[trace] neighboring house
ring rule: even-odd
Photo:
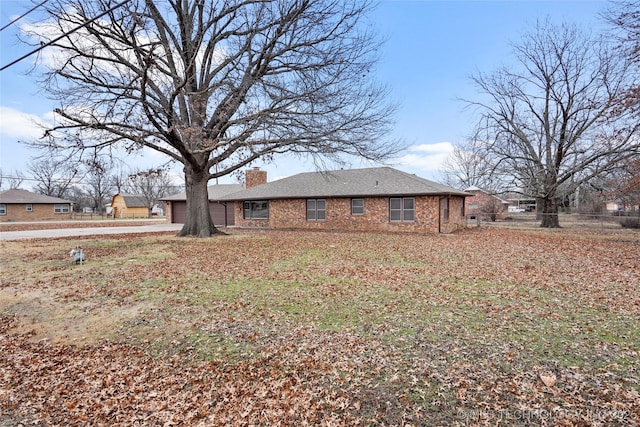
[[[606,211],[611,212],[632,212],[640,210],[640,205],[634,205],[630,203],[625,202],[621,200],[613,200],[605,202],[605,207]]]
[[[448,233],[465,228],[464,199],[468,194],[460,190],[387,167],[305,173],[266,183],[266,172],[254,169],[247,171],[247,186],[245,190],[221,197],[221,201],[234,202],[235,226],[258,227],[276,229],[305,229],[414,232],[423,233]]]
[[[243,186],[239,184],[217,184],[208,187],[209,210],[213,221],[216,226],[230,226],[234,225],[234,217],[233,204],[222,203],[219,199],[225,195],[243,190]],[[166,214],[167,222],[172,223],[185,223],[187,211],[186,206],[186,192],[176,194],[160,199],[166,202]]]
[[[111,206],[113,218],[148,218],[150,214],[145,198],[141,195],[120,193],[113,196]]]
[[[494,220],[498,218],[504,218],[509,207],[509,202],[492,194],[485,190],[476,186],[471,186],[464,190],[465,192],[471,195],[465,199],[465,210],[467,215],[471,218],[475,219],[479,216],[484,216]]]
[[[63,199],[30,192],[25,190],[14,189],[0,192],[0,221],[6,222],[11,221],[34,221],[57,220],[66,220],[72,218],[73,210],[73,202]]]

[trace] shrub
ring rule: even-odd
[[[619,220],[620,223],[623,228],[627,228],[640,229],[640,217],[620,217]]]

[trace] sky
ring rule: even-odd
[[[408,148],[397,157],[388,161],[388,166],[429,179],[441,181],[442,162],[452,153],[454,145],[462,143],[471,134],[476,118],[473,109],[468,108],[463,100],[478,99],[481,95],[469,77],[478,73],[489,73],[512,62],[512,47],[537,20],[549,17],[555,22],[568,22],[596,30],[605,27],[599,15],[607,8],[607,1],[582,1],[576,0],[500,1],[478,0],[472,1],[382,0],[370,18],[386,41],[380,52],[380,61],[373,77],[390,88],[390,100],[399,106],[395,118],[395,125],[389,137],[402,140]],[[33,122],[50,122],[55,102],[46,98],[37,83],[36,76],[28,73],[34,61],[34,55],[0,72],[0,168],[4,176],[13,176],[16,170],[29,178],[28,165],[37,153],[18,141],[40,137],[40,132]],[[252,165],[267,171],[269,181],[303,172],[315,171],[316,167],[311,161],[282,157],[268,164],[259,161]],[[20,43],[17,38],[22,20],[0,32],[0,67],[32,51],[32,47]],[[0,0],[0,27],[4,27],[32,6],[27,0]],[[132,167],[156,167],[168,160],[156,152],[148,152],[123,159]],[[218,183],[236,183],[238,178],[230,176],[219,179]],[[353,161],[351,167],[370,167],[375,165]],[[35,183],[25,180],[22,188],[29,189]],[[177,166],[172,170],[181,177],[181,168]]]

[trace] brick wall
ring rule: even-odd
[[[245,188],[250,188],[259,185],[267,183],[267,172],[256,168],[246,170],[245,175]]]
[[[462,197],[454,197],[450,198],[449,220],[441,223],[439,228],[438,219],[443,210],[440,196],[420,196],[415,198],[415,220],[411,222],[390,222],[389,217],[389,197],[364,198],[364,215],[351,215],[351,198],[342,198],[326,199],[326,221],[307,221],[306,216],[306,199],[280,200],[271,200],[269,206],[269,219],[260,220],[256,219],[246,221],[243,217],[243,202],[236,202],[234,210],[235,218],[235,225],[243,227],[257,227],[279,229],[306,229],[372,231],[385,231],[431,233],[443,232],[448,233],[464,228],[465,221],[462,215]]]
[[[472,191],[466,191],[474,195],[466,198],[465,207],[467,215],[474,215],[486,213],[496,213],[498,218],[502,218],[506,216],[507,206],[503,204],[501,200],[483,191],[474,190]]]
[[[172,223],[172,214],[173,216],[172,202],[170,201],[165,201],[165,214],[166,222],[168,223]]]
[[[70,213],[54,213],[54,204],[32,204],[32,211],[30,212],[26,210],[26,204],[19,203],[21,204],[6,204],[7,211],[6,215],[0,215],[0,221],[4,222],[13,221],[35,221],[58,220],[68,220],[72,218],[72,207],[69,205]]]
[[[442,220],[440,227],[440,233],[451,233],[465,228],[466,221],[463,212],[463,203],[464,198],[460,197],[449,197],[449,216],[448,220],[444,220],[444,212],[445,206],[444,199],[441,200],[440,205],[440,212]]]

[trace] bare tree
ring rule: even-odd
[[[627,106],[635,109],[638,118],[640,118],[640,0],[617,0],[610,2],[610,9],[605,13],[605,19],[612,25],[616,39],[620,42],[619,47],[623,54],[636,66],[635,70],[638,78],[635,85],[632,86],[628,92],[627,101]]]
[[[504,174],[497,168],[495,163],[486,149],[486,142],[475,139],[468,140],[465,144],[456,145],[453,152],[443,163],[441,171],[447,184],[457,188],[463,189],[474,186],[490,192],[493,194],[497,194],[509,189],[510,177]]]
[[[142,196],[149,211],[150,216],[153,207],[161,197],[168,195],[169,191],[173,189],[174,185],[171,178],[167,172],[160,168],[155,169],[133,171],[129,176],[129,183],[128,187],[131,193]]]
[[[132,0],[115,9],[111,0],[52,0],[47,3],[50,20],[30,34],[45,43],[67,30],[80,25],[84,28],[54,43],[45,84],[50,94],[60,102],[57,125],[48,131],[48,146],[74,151],[103,150],[119,146],[132,150],[147,146],[184,165],[187,200],[187,218],[180,234],[207,237],[216,232],[208,210],[207,181],[230,174],[258,159],[275,161],[281,153],[337,160],[348,154],[376,161],[393,156],[402,148],[398,143],[384,139],[390,126],[394,107],[387,103],[387,88],[373,83],[370,72],[377,61],[379,43],[364,19],[370,7],[369,0],[346,2],[339,0],[228,0],[224,1]],[[106,11],[106,15],[94,21],[88,21]]]
[[[512,174],[522,191],[528,191],[538,201],[538,211],[542,214],[541,227],[559,227],[558,212],[559,189],[564,185],[565,191],[572,191],[580,185],[615,168],[619,162],[637,155],[640,151],[638,132],[640,124],[625,103],[629,80],[629,64],[601,39],[596,39],[567,24],[556,26],[547,21],[539,24],[515,46],[515,56],[521,68],[515,70],[504,68],[493,73],[476,75],[472,78],[487,99],[470,103],[480,108],[481,118],[478,126],[484,137],[487,153],[499,168]]]
[[[622,163],[619,168],[612,173],[608,178],[607,183],[607,196],[618,200],[624,205],[626,209],[633,211],[640,205],[640,156]]]
[[[97,160],[87,165],[83,182],[85,186],[84,194],[91,204],[94,212],[99,213],[104,213],[106,204],[110,201],[114,191],[113,179],[109,172],[111,164],[104,160]]]
[[[24,181],[25,179],[24,175],[19,171],[14,170],[14,172],[9,175],[5,175],[0,168],[0,190],[9,189],[19,189]]]
[[[61,198],[67,198],[67,192],[78,176],[79,171],[78,166],[67,160],[63,160],[51,158],[30,162],[28,169],[36,183],[34,190],[45,195]]]
[[[640,63],[640,0],[615,0],[610,2],[610,8],[605,14],[605,18],[617,31],[617,39],[622,42],[624,48],[630,59]]]

